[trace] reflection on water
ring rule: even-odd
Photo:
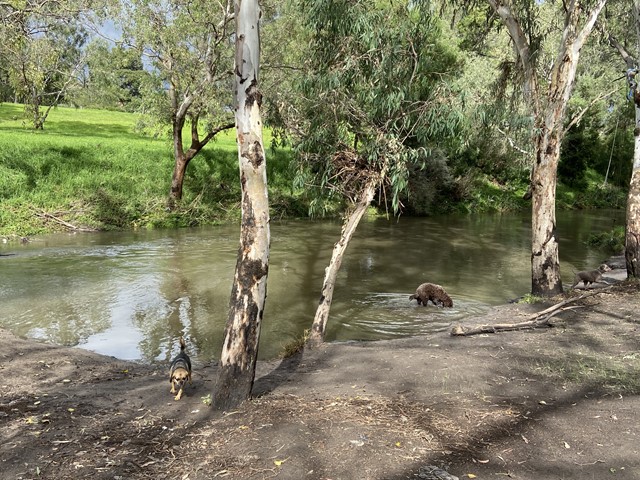
[[[88,234],[54,235],[35,239],[29,245],[0,245],[0,254],[16,253],[0,258],[0,325],[20,335],[66,345],[75,345],[122,359],[167,360],[177,351],[177,338],[183,333],[190,341],[190,354],[203,360],[215,360],[219,357],[236,259],[239,234],[237,225],[197,229]],[[380,219],[364,220],[347,251],[338,280],[327,331],[327,340],[369,340],[446,331],[453,322],[486,312],[490,305],[501,304],[530,291],[530,222],[527,215],[513,214],[390,220]],[[267,301],[260,345],[260,358],[272,358],[311,325],[325,270],[342,226],[336,222],[289,221],[272,224],[272,240]],[[583,245],[589,233],[604,231],[624,222],[624,212],[601,212],[562,212],[557,216],[563,279],[570,281],[573,270],[595,268],[605,255]],[[442,284],[454,300],[454,308],[419,307],[407,299],[419,284],[426,281]]]

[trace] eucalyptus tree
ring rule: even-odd
[[[623,14],[606,22],[608,30],[608,39],[612,47],[616,49],[624,63],[626,72],[623,79],[627,82],[627,100],[634,105],[635,116],[633,164],[627,200],[626,217],[625,252],[627,275],[631,278],[640,278],[640,90],[638,86],[640,79],[640,0],[634,0],[633,5],[626,3],[616,5],[622,9]]]
[[[52,107],[64,99],[69,89],[76,84],[84,64],[84,55],[82,49],[87,39],[87,33],[80,22],[80,18],[87,7],[80,1],[27,0],[22,2],[0,2],[0,37],[4,39],[0,43],[0,58],[7,72],[8,82],[17,99],[25,104],[25,111],[35,129],[43,129],[47,117]]]
[[[388,199],[390,209],[398,213],[401,208],[401,194],[407,187],[410,168],[415,165],[428,168],[436,141],[446,142],[446,135],[455,133],[462,120],[450,103],[454,97],[445,83],[454,76],[459,65],[453,50],[442,44],[439,34],[438,21],[428,9],[391,1],[301,0],[298,5],[306,14],[306,25],[310,33],[310,47],[306,53],[305,77],[300,86],[300,111],[295,124],[301,136],[297,147],[303,163],[298,181],[315,197],[312,206],[316,214],[332,203],[343,203],[345,210],[343,227],[324,278],[320,300],[307,344],[315,345],[323,341],[337,277],[343,256],[360,220],[376,195],[383,202]]]
[[[173,207],[182,199],[184,178],[188,163],[219,133],[234,126],[230,88],[232,79],[233,57],[231,42],[234,15],[231,0],[213,3],[203,0],[177,0],[169,2],[162,0],[132,0],[121,3],[120,17],[126,42],[140,51],[155,81],[155,88],[147,89],[145,108],[162,122],[170,123],[173,143],[174,167],[169,195],[169,207]],[[183,137],[186,126],[190,125],[189,146],[185,146]]]
[[[125,48],[121,45],[112,45],[105,39],[97,38],[88,44],[86,51],[86,67],[82,87],[74,96],[80,104],[96,108],[117,109],[133,112],[138,110],[141,105],[143,85],[149,74],[145,71],[141,56],[134,49]]]
[[[224,334],[224,340],[214,397],[214,407],[221,409],[231,408],[250,397],[254,380],[261,324],[266,300],[270,239],[269,216],[265,152],[263,144],[261,112],[262,96],[259,86],[260,56],[260,7],[257,0],[235,0],[234,5],[236,29],[235,33],[234,104],[242,196],[241,207],[242,212],[240,244],[230,302],[229,314]]]
[[[561,143],[564,135],[564,120],[566,108],[573,88],[581,50],[607,0],[555,2],[550,3],[533,0],[487,0],[508,31],[512,41],[517,62],[523,76],[523,92],[529,103],[534,121],[532,140],[534,155],[531,177],[532,215],[532,294],[537,295],[554,295],[563,291],[560,273],[559,254],[559,242],[556,229],[555,205],[558,163]],[[547,38],[558,39],[555,55],[548,60],[541,55],[544,39],[541,33],[543,29],[541,13],[544,8],[556,8],[556,18],[564,20],[559,38],[552,35]]]

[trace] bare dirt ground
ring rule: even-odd
[[[330,344],[285,360],[259,363],[253,398],[233,412],[215,413],[201,400],[212,390],[216,366],[194,364],[194,383],[177,403],[169,392],[167,366],[125,362],[73,348],[62,348],[24,340],[0,330],[0,478],[4,479],[269,479],[405,479],[428,478],[419,469],[433,464],[462,479],[524,479],[639,480],[640,468],[640,286],[621,283],[606,291],[577,302],[578,307],[553,317],[554,327],[456,338],[443,334],[379,342]],[[513,304],[496,308],[485,317],[474,319],[477,324],[515,322],[550,305]]]

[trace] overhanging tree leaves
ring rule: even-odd
[[[87,46],[87,66],[83,88],[73,98],[83,106],[97,108],[112,109],[116,108],[132,112],[138,111],[142,94],[141,90],[148,74],[144,69],[141,56],[132,48],[123,48],[121,44],[114,46],[104,39],[96,39]]]
[[[430,14],[429,10],[390,2],[331,0],[304,0],[299,3],[303,12],[307,12],[307,26],[312,36],[306,69],[308,73],[301,86],[302,101],[301,116],[296,119],[296,130],[305,132],[297,146],[304,163],[299,180],[316,199],[312,202],[313,213],[323,212],[329,205],[344,204],[345,210],[343,229],[324,279],[321,296],[308,343],[312,346],[323,341],[336,280],[344,253],[361,218],[375,196],[379,194],[383,203],[387,198],[394,213],[401,209],[400,194],[406,190],[410,166],[427,166],[436,140],[446,143],[447,135],[455,134],[462,119],[451,106],[453,96],[443,83],[454,76],[457,64],[455,53],[440,42],[437,22]]]
[[[261,325],[266,300],[270,235],[265,152],[263,146],[261,112],[262,97],[259,87],[260,40],[259,35],[260,8],[257,0],[235,0],[236,27],[235,86],[235,103],[236,127],[242,196],[241,208],[242,212],[240,245],[230,303],[229,315],[224,334],[224,340],[214,398],[214,406],[219,409],[230,409],[250,397],[254,379]]]
[[[508,30],[514,45],[518,64],[522,71],[524,95],[529,101],[534,121],[532,136],[534,155],[531,180],[532,202],[532,294],[537,295],[554,295],[563,292],[560,272],[558,240],[556,226],[555,206],[558,163],[561,143],[564,133],[564,116],[574,83],[581,49],[588,37],[606,0],[598,0],[594,2],[572,0],[558,5],[564,19],[564,25],[556,53],[547,76],[543,78],[543,67],[540,63],[540,19],[537,13],[545,4],[533,0],[487,0]]]

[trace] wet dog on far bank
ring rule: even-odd
[[[451,307],[453,306],[453,302],[451,298],[447,293],[442,286],[431,283],[423,283],[417,288],[415,293],[409,297],[410,301],[416,299],[419,305],[427,306],[427,304],[430,300],[435,306]]]
[[[183,393],[184,387],[188,379],[190,386],[191,384],[191,377],[192,373],[191,368],[191,362],[189,357],[186,353],[186,344],[182,336],[180,339],[180,353],[172,360],[170,368],[170,377],[171,389],[169,393],[176,394],[174,398],[176,401],[180,399]]]
[[[602,277],[603,273],[613,270],[606,264],[601,264],[596,270],[586,271],[581,271],[576,273],[573,285],[572,284],[571,288],[575,288],[580,282],[584,282],[584,288],[587,288],[591,284],[600,282],[604,283],[609,284],[609,283],[603,280]]]

